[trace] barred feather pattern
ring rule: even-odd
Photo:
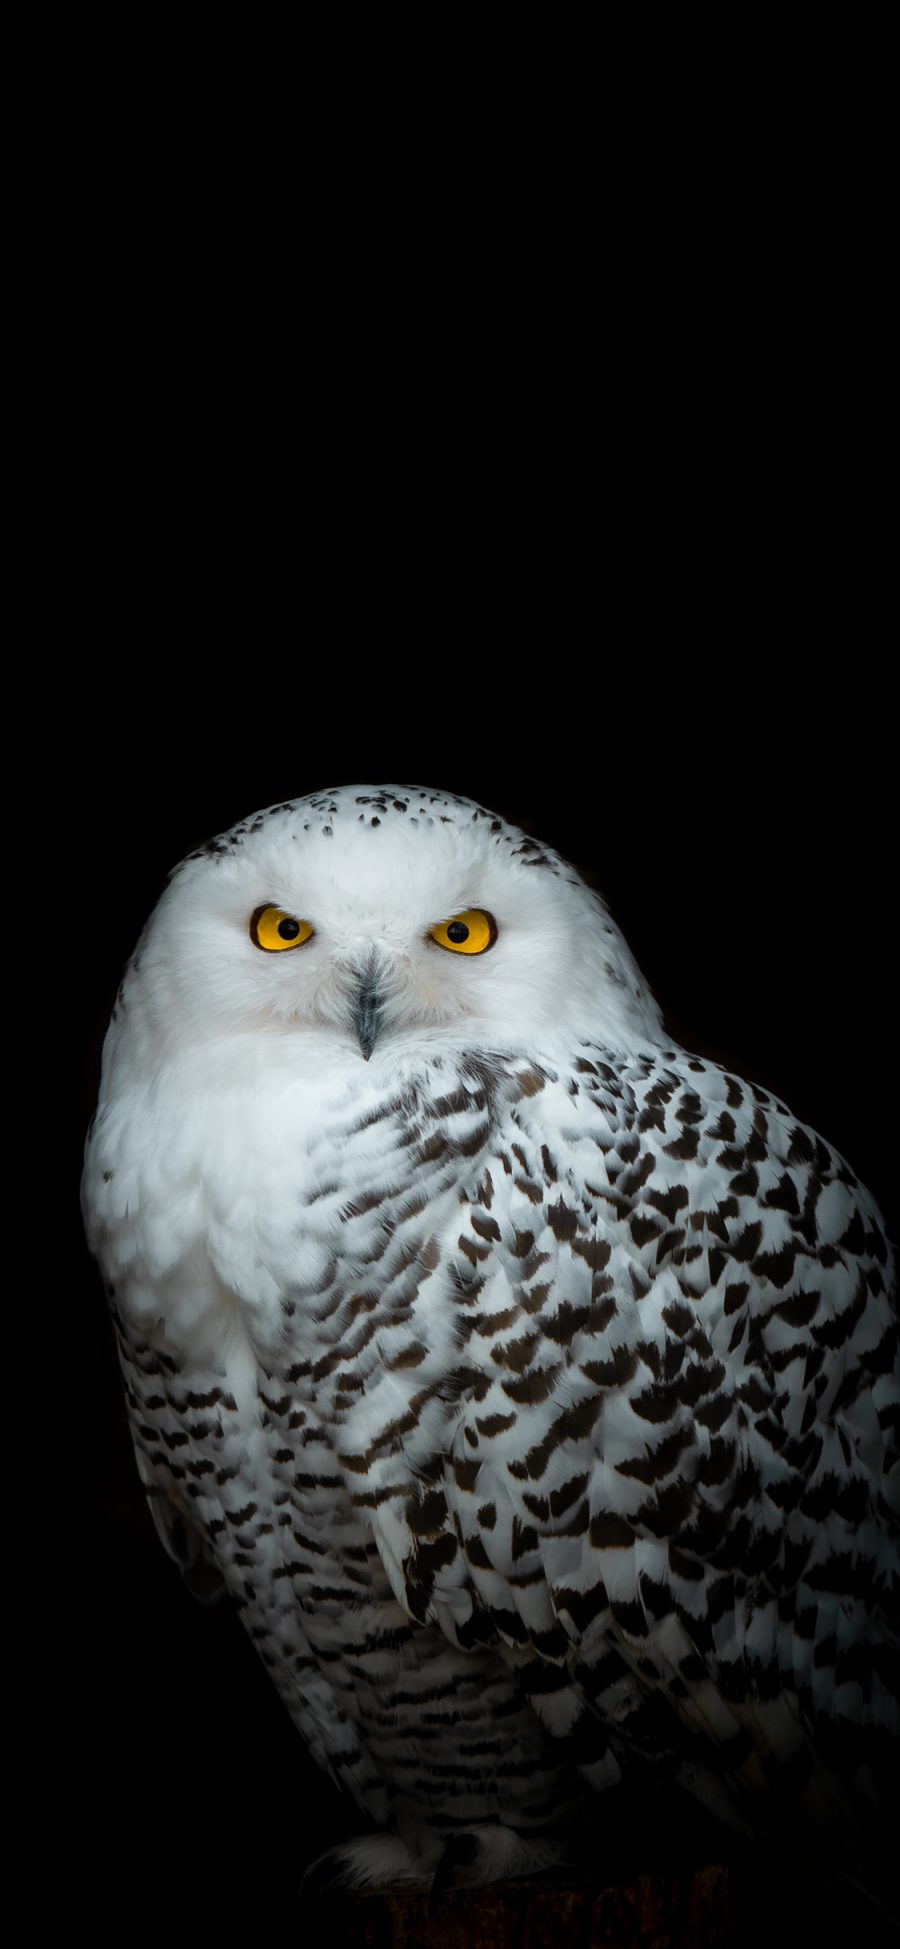
[[[897,1327],[887,1296],[888,1252],[875,1210],[846,1165],[763,1091],[673,1050],[623,1065],[584,1045],[567,1086],[537,1066],[441,1065],[357,1119],[339,1106],[310,1153],[317,1189],[303,1210],[319,1274],[310,1287],[287,1281],[277,1311],[250,1331],[260,1375],[258,1429],[221,1378],[120,1327],[131,1419],[147,1482],[202,1535],[311,1750],[379,1825],[399,1829],[424,1815],[436,1834],[491,1818],[552,1834],[573,1799],[573,1763],[598,1787],[617,1782],[632,1755],[678,1755],[689,1779],[706,1772],[713,1804],[761,1787],[789,1763],[794,1789],[835,1800],[817,1753],[862,1766],[897,1723]],[[346,1195],[369,1172],[360,1159],[378,1130],[379,1179],[365,1195]]]

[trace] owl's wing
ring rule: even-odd
[[[181,1506],[175,1501],[170,1484],[166,1483],[154,1472],[142,1446],[136,1442],[134,1453],[155,1527],[166,1552],[178,1566],[190,1593],[201,1604],[217,1603],[226,1593],[225,1582],[212,1556],[208,1542],[185,1506]]]
[[[898,1731],[898,1341],[890,1258],[874,1205],[841,1158],[762,1091],[684,1055],[614,1066],[598,1050],[587,1050],[571,1078],[552,1078],[520,1104],[475,1187],[459,1235],[462,1406],[442,1475],[410,1503],[403,1571],[408,1607],[463,1643],[497,1641],[550,1732],[578,1736],[580,1757],[597,1785],[616,1778],[627,1757],[678,1754],[679,1775],[720,1812],[737,1819],[735,1797],[777,1778],[799,1791],[819,1819],[839,1792],[816,1758],[817,1744],[854,1764],[878,1757],[879,1735]]]

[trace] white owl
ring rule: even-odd
[[[667,1774],[744,1833],[765,1832],[773,1813],[846,1837],[888,1768],[898,1729],[898,1340],[890,1255],[875,1206],[844,1161],[767,1092],[675,1047],[629,951],[597,895],[557,856],[472,802],[421,789],[346,788],[271,807],[195,853],[175,871],[126,973],[108,1036],[83,1185],[87,1232],[111,1293],[138,1464],[164,1541],[199,1590],[222,1578],[311,1753],[356,1802],[370,1831],[340,1852],[340,1871],[361,1882],[426,1881],[438,1870],[473,1884],[557,1862],[595,1792]]]

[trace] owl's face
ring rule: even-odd
[[[128,983],[128,1007],[137,985],[151,1035],[195,1043],[225,1035],[277,1037],[351,1063],[393,1064],[449,1043],[496,1048],[548,1048],[560,1034],[595,1033],[604,1022],[632,1040],[655,1033],[659,1015],[603,904],[557,856],[469,802],[401,788],[343,788],[258,815],[180,866],[151,919]]]

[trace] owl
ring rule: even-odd
[[[601,1796],[646,1795],[667,1780],[748,1837],[784,1824],[847,1849],[892,1767],[898,1728],[898,1337],[890,1252],[875,1204],[842,1158],[767,1091],[677,1047],[605,903],[560,856],[471,801],[420,788],[349,787],[272,806],[207,844],[176,868],[126,971],[110,1026],[82,1185],[87,1234],[109,1291],[138,1466],[162,1540],[199,1596],[227,1590],[312,1756],[359,1808],[361,1836],[336,1851],[334,1871],[351,1883],[478,1884],[563,1862],[573,1834],[601,1830]]]

